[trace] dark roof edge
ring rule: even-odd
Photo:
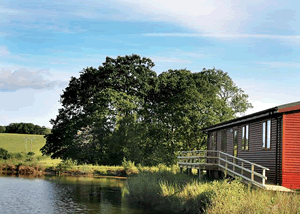
[[[254,113],[241,117],[236,118],[231,120],[220,123],[206,128],[202,129],[203,132],[206,132],[230,126],[241,123],[256,119],[263,117],[269,116],[273,115],[277,113],[278,107],[274,107],[269,109],[268,109]]]
[[[278,109],[286,108],[294,106],[300,105],[300,101],[295,102],[286,104],[285,104],[278,106]]]

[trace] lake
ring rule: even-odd
[[[128,214],[150,213],[140,208],[129,206],[124,196],[121,195],[126,183],[126,180],[122,180],[110,178],[69,177],[47,176],[41,178],[19,177],[0,176],[0,213],[7,213],[12,214],[16,213],[20,214],[24,213],[28,214],[41,213],[53,214],[64,213],[88,213],[92,214],[96,213],[111,214],[117,214],[121,213]]]

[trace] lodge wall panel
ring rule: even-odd
[[[221,131],[217,131],[217,150],[221,150]]]
[[[282,185],[288,188],[296,189],[300,189],[300,113],[294,113],[290,114],[283,114],[283,134],[282,139],[283,137],[282,148]]]
[[[232,127],[227,127],[227,153],[233,156],[233,134],[234,130],[238,130],[238,157],[242,158],[249,161],[256,163],[265,167],[271,169],[265,173],[267,173],[268,181],[275,184],[276,176],[276,147],[277,137],[276,133],[277,127],[277,122],[276,118],[268,118],[271,119],[271,149],[267,150],[262,148],[262,139],[263,129],[262,131],[263,122],[267,120],[267,119],[247,123]],[[241,150],[242,134],[242,127],[245,125],[249,125],[249,150]],[[221,129],[217,131],[219,132],[221,137]],[[256,171],[261,172],[257,167]],[[228,131],[232,128],[233,132]],[[248,168],[250,166],[244,165]],[[218,147],[218,149],[222,147]]]
[[[276,175],[277,181],[276,179],[276,184],[278,184],[282,185],[282,129],[282,117],[278,117],[277,123],[278,131],[277,151],[277,156],[276,171]]]
[[[232,129],[230,127],[227,132],[227,153],[231,155],[233,154],[233,134],[230,130]]]

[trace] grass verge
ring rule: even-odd
[[[200,179],[182,174],[175,174],[169,171],[160,171],[155,173],[147,172],[143,172],[132,178],[128,179],[126,194],[129,202],[141,204],[158,212],[179,213],[300,213],[300,195],[296,193],[289,193],[265,191],[260,189],[254,189],[247,186],[236,180],[209,181],[205,179]]]

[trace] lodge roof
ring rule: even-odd
[[[277,114],[285,112],[293,111],[298,110],[300,109],[300,101],[298,101],[296,102],[290,103],[277,106],[261,111],[247,115],[240,117],[224,122],[202,129],[203,133],[204,132],[212,131],[217,129],[224,128],[242,123],[261,118]]]

